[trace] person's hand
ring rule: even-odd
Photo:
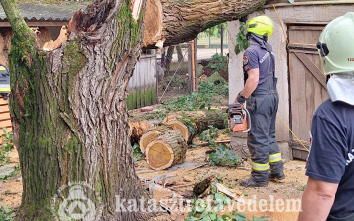
[[[239,93],[234,102],[234,104],[239,104],[241,106],[245,103],[246,99],[241,93]]]

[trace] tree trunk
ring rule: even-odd
[[[54,220],[62,215],[67,219],[76,219],[78,215],[75,205],[83,205],[76,201],[77,193],[83,194],[80,199],[88,199],[89,212],[82,215],[81,220],[122,220],[127,221],[150,220],[160,213],[141,210],[140,205],[147,203],[138,199],[148,196],[135,172],[131,146],[128,133],[129,125],[125,100],[127,96],[126,89],[139,55],[141,46],[155,45],[158,41],[165,41],[170,44],[182,42],[195,38],[198,32],[218,23],[233,19],[252,12],[263,4],[264,0],[245,0],[216,1],[211,0],[179,1],[155,0],[159,8],[158,18],[161,25],[149,43],[142,44],[144,15],[146,0],[96,0],[84,10],[77,12],[69,22],[68,31],[69,38],[58,49],[48,52],[38,50],[35,36],[25,23],[14,0],[0,0],[14,33],[11,50],[9,57],[11,80],[10,108],[15,142],[19,152],[23,182],[22,204],[17,213],[17,220]],[[74,212],[69,201],[75,199]]]
[[[173,55],[175,46],[169,46],[167,52],[167,54],[165,60],[166,68],[165,72],[165,76],[167,76],[171,74],[169,73],[170,71]]]
[[[147,145],[146,150],[146,161],[150,167],[156,170],[161,170],[166,169],[178,163],[184,163],[186,156],[186,152],[188,148],[187,144],[182,135],[178,131],[172,130],[167,130],[158,135],[152,142]]]
[[[217,1],[211,0],[151,0],[147,2],[147,7],[144,24],[146,26],[145,35],[143,43],[143,47],[157,47],[168,46],[189,41],[196,38],[199,33],[209,28],[227,21],[237,20],[243,16],[247,15],[262,7],[267,0],[221,0]]]
[[[184,112],[170,113],[164,118],[163,122],[169,125],[173,128],[181,133],[187,142],[187,143],[191,143],[195,135],[199,134],[208,128],[208,126],[212,126],[219,129],[225,129],[226,120],[224,116],[222,115],[220,111],[192,111],[188,112]]]
[[[115,4],[103,1],[100,3],[96,2],[85,10],[75,14],[70,23],[71,38],[59,48],[50,53],[37,51],[35,40],[27,41],[28,37],[34,38],[33,34],[26,24],[19,30],[15,30],[10,55],[10,62],[12,85],[11,98],[10,96],[13,125],[19,151],[23,180],[22,204],[17,214],[19,219],[28,220],[40,219],[49,220],[64,211],[60,206],[65,206],[72,190],[73,183],[80,183],[81,187],[88,185],[93,193],[87,193],[96,210],[94,220],[145,220],[156,215],[139,211],[128,212],[121,208],[116,208],[118,196],[122,199],[137,199],[137,205],[140,209],[140,198],[148,196],[135,172],[128,130],[128,116],[125,102],[126,88],[139,54],[142,35],[141,27],[145,3],[141,7],[137,22],[131,15],[128,0]],[[83,219],[90,220],[87,215]],[[13,17],[10,13],[6,17]]]
[[[183,62],[184,58],[181,47],[178,43],[178,45],[176,45],[176,49],[178,57],[178,62]]]

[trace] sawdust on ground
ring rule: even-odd
[[[187,155],[186,162],[163,171],[155,171],[149,168],[145,160],[139,161],[136,165],[136,170],[139,177],[148,182],[159,176],[167,175],[166,182],[174,181],[181,182],[185,176],[193,177],[195,181],[183,187],[173,186],[167,187],[183,196],[191,198],[194,184],[204,179],[210,175],[214,175],[218,178],[222,179],[224,184],[232,187],[243,194],[239,197],[249,202],[258,201],[262,199],[267,200],[268,209],[265,211],[251,211],[255,208],[248,206],[240,207],[245,209],[244,213],[248,215],[248,218],[264,216],[270,221],[288,221],[297,220],[298,212],[275,211],[275,204],[278,199],[286,200],[295,199],[300,200],[303,192],[302,187],[307,183],[307,177],[304,175],[305,171],[305,162],[296,160],[288,162],[284,166],[284,170],[286,178],[283,182],[279,183],[270,182],[267,187],[251,188],[245,188],[240,186],[239,181],[250,176],[251,167],[247,160],[241,168],[229,167],[222,167],[210,166],[205,162],[207,155],[204,153],[210,149],[207,147],[199,147],[197,148],[188,150]],[[22,185],[22,177],[20,175],[4,180],[0,180],[0,205],[6,205],[16,210],[21,205]],[[19,165],[19,160],[17,150],[13,149],[10,155],[11,163],[6,166],[12,166]],[[183,216],[187,216],[186,212]],[[237,208],[235,203],[234,208]]]
[[[240,197],[245,200],[248,204],[244,206],[235,204],[233,209],[244,209],[243,213],[247,214],[248,220],[255,216],[259,217],[263,216],[270,221],[293,221],[297,220],[298,213],[295,209],[299,208],[301,197],[303,193],[303,187],[307,181],[305,174],[305,162],[296,160],[285,163],[284,168],[286,179],[281,182],[270,182],[267,187],[247,188],[240,186],[240,181],[249,177],[251,172],[251,167],[250,163],[246,161],[243,166],[239,168],[231,167],[219,167],[207,165],[205,161],[206,157],[205,152],[210,149],[207,147],[188,149],[186,161],[184,164],[175,166],[167,170],[159,171],[155,171],[149,168],[146,161],[142,160],[137,164],[136,169],[138,175],[143,181],[148,182],[162,176],[166,175],[165,182],[182,182],[184,176],[193,177],[195,181],[188,185],[184,185],[184,187],[172,186],[168,188],[183,196],[191,198],[194,184],[199,182],[211,175],[215,175],[217,178],[222,179],[224,184],[231,186],[237,191],[242,193]],[[256,209],[250,205],[253,202],[260,202],[261,199],[266,200],[268,206],[263,206],[263,210],[260,211],[261,208]],[[289,209],[287,209],[286,200],[289,200]],[[284,206],[281,205],[281,201],[285,202]],[[278,203],[280,209],[275,208]],[[187,213],[182,214],[186,217]],[[296,202],[290,200],[297,200]]]

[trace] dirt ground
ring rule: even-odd
[[[244,162],[243,166],[239,168],[229,167],[222,167],[210,166],[206,164],[205,160],[207,156],[205,152],[209,150],[208,146],[188,150],[185,164],[175,166],[167,170],[161,171],[155,171],[148,168],[145,160],[141,160],[137,165],[136,170],[139,177],[147,182],[161,178],[166,175],[165,183],[174,181],[181,182],[185,176],[194,177],[194,181],[189,185],[180,188],[177,186],[166,187],[187,198],[192,198],[193,184],[201,181],[211,175],[223,180],[223,184],[233,187],[234,191],[240,193],[240,199],[243,199],[250,204],[254,201],[258,202],[262,199],[266,200],[268,206],[262,208],[269,208],[265,211],[255,211],[254,207],[248,206],[239,206],[239,208],[244,209],[243,213],[247,214],[247,218],[250,219],[254,216],[260,217],[263,216],[270,221],[290,221],[297,220],[298,212],[294,211],[288,212],[284,204],[284,211],[276,211],[276,200],[296,199],[300,201],[303,191],[303,187],[307,181],[307,177],[304,175],[305,171],[305,162],[301,161],[290,161],[284,165],[284,171],[286,179],[281,182],[270,182],[267,187],[247,188],[240,186],[240,180],[247,179],[250,175],[251,167],[249,162]],[[292,210],[295,204],[289,204]],[[234,204],[234,210],[238,206]],[[279,210],[282,210],[280,205]]]
[[[0,179],[0,206],[5,205],[13,209],[15,209],[19,207],[21,203],[22,189],[22,178],[20,174],[20,172],[18,172],[16,176],[12,177],[10,177],[4,180]],[[0,169],[0,173],[4,172],[4,168],[12,168],[17,165],[19,165],[19,157],[16,148],[13,148],[9,156],[11,162]]]
[[[188,149],[187,156],[185,163],[173,167],[162,171],[155,171],[149,168],[145,160],[137,162],[136,167],[136,171],[141,180],[146,183],[153,182],[166,175],[166,182],[174,181],[181,182],[185,176],[195,178],[190,184],[183,187],[176,186],[166,187],[172,190],[188,199],[192,199],[192,192],[194,184],[200,182],[208,176],[213,175],[218,178],[223,180],[223,183],[234,189],[240,195],[240,199],[244,199],[248,203],[263,199],[267,200],[268,208],[266,211],[251,211],[255,208],[249,206],[239,207],[244,209],[243,213],[247,214],[250,220],[253,216],[264,216],[270,221],[292,221],[297,219],[297,212],[288,212],[284,211],[278,212],[274,209],[276,201],[280,199],[301,199],[303,191],[302,187],[306,184],[307,178],[304,174],[305,172],[305,162],[301,161],[291,161],[285,164],[284,169],[286,179],[280,183],[270,182],[268,187],[250,188],[244,188],[239,185],[240,180],[248,178],[250,174],[251,168],[250,164],[246,161],[243,166],[239,168],[229,167],[222,167],[210,166],[206,164],[205,160],[207,155],[204,153],[210,149],[207,147],[199,147],[192,149]],[[22,192],[22,179],[20,175],[3,180],[0,180],[0,205],[6,205],[16,210],[20,205]],[[10,154],[11,162],[7,167],[12,167],[19,164],[19,160],[17,150],[13,149]],[[274,207],[272,212],[271,203]],[[184,218],[188,213],[184,213]],[[235,203],[234,209],[237,208]]]

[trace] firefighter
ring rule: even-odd
[[[273,22],[268,16],[259,16],[253,18],[247,22],[247,37],[250,43],[250,47],[245,52],[243,58],[243,67],[245,84],[244,89],[240,92],[235,100],[236,103],[244,104],[247,99],[246,107],[250,113],[251,123],[251,129],[249,132],[247,142],[250,153],[251,153],[252,167],[251,178],[241,181],[241,185],[247,187],[268,186],[268,179],[282,179],[284,178],[282,161],[275,135],[275,122],[279,99],[278,94],[276,89],[277,79],[274,74],[275,70],[275,59],[271,45],[267,42],[273,31]]]
[[[354,12],[349,12],[342,16],[338,17],[329,23],[324,29],[320,36],[317,46],[319,51],[322,69],[325,76],[327,76],[327,91],[330,98],[320,105],[313,116],[310,134],[311,145],[306,168],[306,174],[309,178],[302,199],[302,211],[299,215],[298,221],[350,221],[354,220],[354,126]]]

